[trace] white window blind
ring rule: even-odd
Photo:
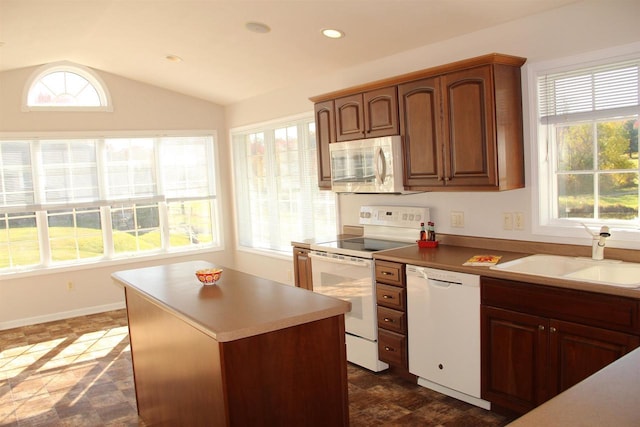
[[[41,171],[39,182],[42,190],[40,203],[50,206],[55,206],[98,201],[100,197],[98,186],[95,141],[90,140],[84,141],[58,141],[44,140],[35,144],[37,151],[40,155]]]
[[[539,116],[544,123],[557,123],[571,119],[579,119],[581,114],[585,117],[590,117],[590,113],[608,110],[613,114],[622,115],[634,114],[640,104],[639,76],[640,60],[634,60],[582,69],[576,71],[548,74],[538,78],[538,102]]]
[[[332,192],[318,190],[315,130],[315,123],[312,117],[261,126],[251,130],[232,131],[238,224],[239,244],[244,247],[291,253],[291,241],[313,237],[328,240],[336,237],[335,196]]]
[[[35,204],[34,194],[31,155],[30,146],[29,142],[11,141],[7,141],[0,144],[0,207],[7,211],[11,207],[23,207]]]
[[[105,139],[106,167],[105,166],[107,180],[106,195],[107,200],[115,200],[145,198],[150,198],[157,195],[155,161],[155,150],[154,138],[134,138]]]
[[[213,198],[215,194],[215,178],[212,174],[210,160],[214,156],[210,151],[210,147],[202,143],[202,139],[196,137],[184,138],[176,138],[169,141],[164,141],[163,148],[161,152],[161,169],[163,176],[164,187],[162,191],[169,201],[179,197],[182,200],[189,198]]]

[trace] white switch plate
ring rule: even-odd
[[[503,212],[502,222],[504,231],[505,230],[512,230],[513,228],[513,220],[514,218],[512,213],[508,212]]]
[[[517,230],[523,230],[524,228],[524,213],[520,212],[515,212],[513,218],[513,227]]]
[[[451,211],[450,217],[451,227],[458,228],[463,228],[464,226],[464,213],[460,211]]]

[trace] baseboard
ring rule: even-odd
[[[20,319],[8,322],[0,322],[0,330],[4,330],[31,325],[66,319],[76,317],[110,311],[126,308],[125,301],[116,303],[89,307],[85,307],[80,309],[62,312],[53,313],[41,316]]]

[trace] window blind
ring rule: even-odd
[[[328,191],[319,191],[317,183],[317,168],[315,134],[315,124],[311,118],[268,124],[255,129],[243,131],[232,131],[232,139],[238,224],[238,237],[240,245],[244,247],[290,253],[290,241],[312,237],[328,240],[336,238],[335,195]]]
[[[215,175],[211,165],[214,160],[212,140],[210,136],[170,137],[42,140],[24,141],[0,141],[0,207],[5,212],[16,212],[115,205],[126,203],[155,203],[163,201],[214,199],[216,194]]]
[[[637,113],[637,109],[640,105],[640,81],[639,77],[640,59],[617,63],[552,74],[543,75],[538,78],[538,96],[539,116],[543,123],[556,123],[568,120],[574,120],[581,115],[588,117],[590,113],[610,110],[613,115],[625,115]]]
[[[8,211],[10,207],[32,205],[35,203],[34,194],[33,176],[31,166],[31,161],[30,144],[27,142],[13,141],[4,141],[0,143],[0,206],[3,210]]]

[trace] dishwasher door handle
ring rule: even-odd
[[[457,283],[432,279],[428,279],[427,281],[429,285],[440,288],[449,288],[454,285],[462,285],[461,283]]]

